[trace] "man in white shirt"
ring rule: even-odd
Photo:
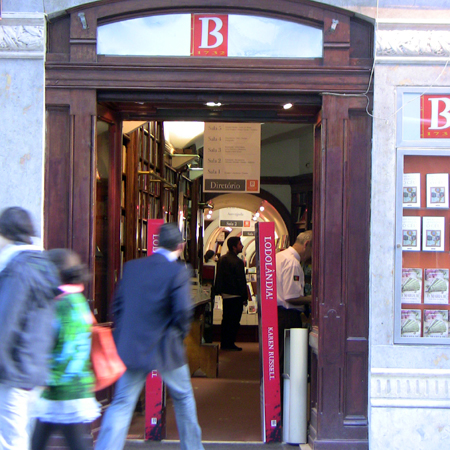
[[[309,230],[299,234],[294,244],[285,250],[277,253],[276,258],[277,294],[278,318],[279,351],[280,361],[280,374],[283,374],[284,346],[284,333],[285,329],[296,328],[302,328],[301,314],[308,310],[311,300],[311,296],[304,296],[304,273],[301,264],[307,261],[311,258],[312,250],[312,231]]]

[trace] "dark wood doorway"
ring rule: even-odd
[[[368,449],[367,391],[368,385],[368,279],[371,134],[371,118],[366,114],[367,95],[372,65],[373,30],[371,25],[357,18],[351,13],[304,0],[252,0],[243,7],[241,1],[214,2],[199,0],[195,2],[152,0],[144,4],[137,0],[105,0],[74,8],[49,24],[49,41],[46,68],[46,106],[47,110],[45,220],[45,243],[47,247],[70,247],[79,252],[93,270],[95,265],[95,149],[98,109],[98,101],[130,103],[122,112],[122,119],[139,116],[159,120],[164,114],[156,105],[166,105],[181,114],[187,105],[201,105],[206,97],[235,99],[237,118],[257,120],[276,110],[276,120],[296,121],[316,115],[319,97],[322,110],[315,154],[314,243],[314,317],[311,345],[313,349],[310,440],[315,449],[341,448]],[[308,61],[298,60],[240,60],[100,57],[96,53],[96,25],[126,17],[185,11],[192,11],[255,14],[314,24],[322,28],[324,39],[324,58]],[[278,106],[293,99],[301,106],[285,114]],[[84,27],[80,18],[81,12],[90,26]],[[337,19],[340,24],[336,31],[331,26]],[[142,110],[153,101],[153,110]],[[353,96],[339,96],[334,94],[357,94]],[[248,109],[247,104],[259,106]]]

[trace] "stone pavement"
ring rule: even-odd
[[[308,445],[301,445],[301,446],[286,444],[269,444],[259,443],[237,442],[228,443],[224,442],[222,443],[203,443],[205,450],[293,450],[297,449],[306,450],[312,450]],[[149,442],[151,441],[127,441],[127,443],[123,450],[180,450],[179,442],[177,441]]]

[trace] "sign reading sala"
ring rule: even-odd
[[[421,95],[420,100],[420,137],[423,139],[450,139],[450,96],[446,95]]]

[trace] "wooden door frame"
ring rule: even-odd
[[[170,2],[163,0],[106,0],[73,8],[49,24],[46,78],[47,134],[46,153],[46,183],[44,207],[45,238],[47,245],[75,248],[92,269],[94,252],[93,237],[93,185],[95,178],[93,160],[98,96],[114,93],[134,93],[135,97],[155,98],[169,93],[181,108],[189,104],[201,108],[205,94],[235,96],[238,100],[250,96],[255,104],[275,109],[285,97],[327,93],[342,94],[364,94],[369,84],[373,60],[373,27],[350,12],[304,0],[248,0],[243,6],[241,0],[177,0]],[[316,185],[321,193],[314,201],[317,213],[321,213],[321,223],[315,220],[314,227],[320,226],[320,245],[315,246],[314,309],[316,316],[311,340],[316,359],[312,385],[314,389],[310,439],[316,449],[368,448],[367,390],[368,386],[368,284],[370,180],[371,120],[366,114],[366,97],[324,95],[320,151],[315,156],[320,168]],[[129,58],[96,56],[97,25],[107,22],[146,14],[209,12],[261,15],[315,25],[323,29],[324,57],[312,60],[258,59],[251,60],[202,58]],[[361,248],[359,266],[354,266],[352,256],[356,249],[348,237],[354,232]],[[350,217],[355,205],[366,213]],[[185,100],[185,91],[195,99],[194,103]],[[355,310],[359,314],[357,326],[352,319]],[[278,120],[290,120],[281,111]],[[331,26],[334,20],[340,23],[334,31]],[[88,27],[84,26],[79,14],[83,14]]]

